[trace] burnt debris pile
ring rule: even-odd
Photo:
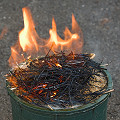
[[[106,69],[102,68],[100,63],[97,63],[91,59],[94,54],[73,54],[72,52],[68,55],[67,56],[64,52],[60,52],[50,56],[48,55],[44,57],[38,58],[37,58],[33,60],[29,58],[23,63],[15,67],[9,71],[9,74],[7,74],[8,83],[9,83],[8,87],[19,97],[25,101],[29,103],[37,105],[37,106],[48,107],[52,109],[56,107],[63,108],[68,108],[75,105],[82,104],[86,104],[92,102],[105,92],[107,87],[107,79],[103,71]]]

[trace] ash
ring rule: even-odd
[[[22,64],[15,67],[11,70],[9,72],[7,75],[8,82],[9,84],[8,86],[18,97],[31,104],[37,105],[37,106],[50,108],[51,110],[56,109],[62,109],[73,108],[87,104],[94,101],[100,97],[100,96],[106,92],[107,84],[107,78],[105,74],[104,73],[105,68],[101,67],[101,63],[97,63],[91,59],[95,55],[93,54],[73,54],[73,52],[67,55],[63,52],[61,52],[50,56],[51,55],[45,55],[47,56],[41,58],[37,58],[33,60],[29,58],[23,63]]]

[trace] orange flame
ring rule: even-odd
[[[35,32],[35,27],[34,23],[32,19],[32,16],[29,9],[28,8],[24,8],[22,9],[23,11],[24,24],[24,28],[19,32],[19,41],[21,46],[24,52],[25,51],[32,50],[34,47],[37,52],[38,50],[38,46],[36,40],[38,38],[39,38],[36,31]]]
[[[79,48],[80,49],[81,49],[83,45],[82,34],[81,30],[78,25],[75,19],[74,15],[72,15],[72,32],[74,33],[71,33],[69,29],[68,30],[67,26],[64,32],[65,38],[64,40],[61,38],[60,37],[57,33],[57,31],[56,24],[54,19],[53,17],[52,24],[52,29],[49,30],[50,37],[48,42],[47,45],[49,48],[53,43],[54,45],[53,50],[54,50],[60,46],[60,47],[62,51],[64,46],[65,47],[72,48],[73,44],[72,46],[72,42],[73,42],[77,41]],[[77,31],[75,28],[76,25]],[[74,48],[73,49],[74,51]]]
[[[18,53],[16,49],[15,48],[17,47],[11,47],[11,55],[8,61],[10,66],[12,67],[13,66],[24,61],[24,57]]]
[[[46,52],[45,51],[51,48],[51,49],[53,52],[56,51],[67,50],[68,53],[72,51],[74,52],[72,53],[79,53],[82,51],[83,41],[83,37],[82,32],[80,28],[75,19],[74,15],[72,13],[72,28],[71,32],[66,26],[64,33],[64,37],[66,38],[62,39],[57,33],[57,29],[56,24],[54,18],[52,20],[52,29],[49,30],[49,32],[50,36],[48,40],[46,39],[47,40],[40,39],[40,38],[37,33],[35,29],[35,26],[33,21],[32,16],[29,9],[26,7],[22,9],[23,11],[24,24],[24,28],[19,32],[19,44],[18,44],[13,47],[11,47],[11,57],[9,58],[9,62],[11,66],[15,65],[17,61],[17,63],[19,63],[23,61],[24,61],[24,57],[22,56],[21,57],[21,53],[26,53],[24,54],[28,56],[25,56],[25,57],[32,56],[32,55],[34,52],[37,53],[39,52],[44,54],[45,56]],[[38,45],[38,40],[42,43],[44,43],[44,45]],[[17,46],[18,46],[20,47],[16,47]],[[17,49],[19,48],[19,50]]]
[[[62,66],[60,64],[56,63],[55,65],[62,68]]]

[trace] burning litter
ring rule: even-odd
[[[29,8],[23,8],[24,27],[19,33],[19,41],[16,46],[11,47],[11,55],[9,61],[10,65],[12,68],[6,76],[7,77],[8,85],[7,87],[11,89],[19,98],[31,104],[37,105],[37,106],[50,108],[51,110],[55,109],[72,108],[75,106],[80,106],[92,102],[97,99],[103,94],[108,93],[107,86],[108,82],[107,77],[104,72],[105,68],[101,67],[101,63],[98,63],[92,60],[96,55],[92,53],[90,54],[81,54],[83,43],[83,37],[82,32],[75,19],[74,15],[72,15],[72,33],[67,27],[64,33],[65,37],[64,41],[57,33],[56,23],[53,17],[52,24],[52,29],[49,30],[50,37],[48,40],[42,39],[39,37],[35,29],[35,27]],[[43,44],[38,44],[36,40],[42,41]],[[37,57],[33,56],[38,55],[39,51],[41,55]],[[44,52],[44,57],[43,55]]]

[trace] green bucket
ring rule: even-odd
[[[56,110],[51,110],[46,108],[38,107],[34,105],[28,103],[22,100],[18,97],[8,88],[7,87],[8,93],[10,96],[12,106],[12,110],[13,120],[106,120],[107,112],[107,107],[108,99],[110,95],[110,93],[107,93],[103,95],[98,99],[92,103],[87,104],[80,107],[68,109]],[[110,74],[106,70],[105,73],[108,79],[108,86],[107,90],[112,89],[112,80]]]

